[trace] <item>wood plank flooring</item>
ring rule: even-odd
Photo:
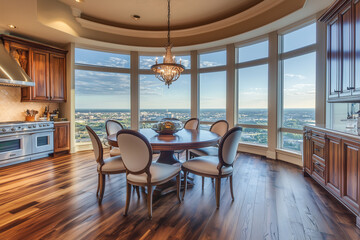
[[[247,154],[240,154],[235,164],[234,179],[235,202],[231,201],[229,180],[223,180],[221,186],[221,209],[216,210],[214,186],[209,178],[205,180],[205,189],[201,190],[201,177],[195,177],[195,186],[187,191],[184,201],[179,205],[174,192],[153,202],[153,220],[147,220],[146,199],[143,194],[139,200],[133,191],[128,217],[123,216],[125,200],[125,174],[107,176],[105,193],[102,205],[97,204],[96,194],[97,180],[96,167],[93,152],[83,152],[54,158],[48,158],[0,169],[0,239],[177,239],[309,239],[360,239],[360,230],[355,227],[355,217],[310,178],[304,178],[300,169],[292,165]]]

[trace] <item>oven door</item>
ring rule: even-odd
[[[31,154],[32,151],[31,146],[31,139],[30,135],[13,135],[11,136],[1,136],[0,139],[0,160],[6,160],[20,157]]]
[[[33,133],[32,136],[33,154],[45,152],[53,151],[54,148],[53,143],[53,131],[45,131],[47,132],[43,132]]]

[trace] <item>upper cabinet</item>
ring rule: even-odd
[[[1,35],[5,47],[35,83],[35,87],[28,87],[22,88],[21,101],[61,102],[66,102],[66,55],[67,51],[41,44],[6,35]]]
[[[331,102],[360,102],[360,40],[360,0],[338,0],[321,16],[319,20],[327,23],[327,69],[328,101]]]

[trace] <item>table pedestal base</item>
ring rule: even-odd
[[[168,164],[172,165],[173,164],[180,163],[180,162],[176,157],[174,154],[174,151],[162,151],[161,150],[160,155],[157,161],[159,163]]]
[[[154,199],[167,194],[173,192],[177,190],[176,185],[176,178],[175,178],[164,184],[156,186],[154,190],[153,195]],[[159,157],[157,161],[159,163],[168,164],[172,165],[173,164],[180,164],[180,162],[176,157],[174,153],[174,151],[161,151]],[[194,184],[192,180],[188,179],[187,184],[188,188],[193,188]],[[181,172],[181,190],[185,189],[184,188],[183,175]]]

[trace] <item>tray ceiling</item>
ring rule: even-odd
[[[165,30],[167,26],[167,0],[100,0],[85,0],[79,3],[73,0],[58,0],[70,6],[78,8],[81,12],[81,17],[88,20],[109,25],[132,29],[153,30]],[[172,29],[181,29],[195,27],[211,23],[228,18],[249,9],[264,0],[195,0],[171,0],[171,23]],[[134,20],[131,16],[135,14],[141,17],[139,20]]]

